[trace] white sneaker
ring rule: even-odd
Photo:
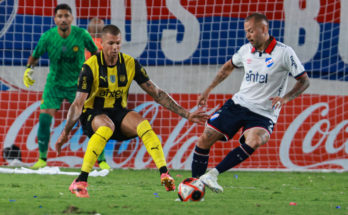
[[[218,193],[223,192],[223,188],[217,183],[217,176],[214,175],[209,172],[205,174],[200,177],[200,180],[209,188],[214,192]]]

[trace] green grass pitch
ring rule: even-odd
[[[177,192],[166,192],[164,187],[160,186],[160,176],[157,170],[124,170],[116,169],[105,177],[89,177],[89,190],[90,198],[83,199],[77,198],[69,192],[68,187],[75,176],[58,175],[14,174],[0,174],[0,214],[14,215],[23,214],[126,214],[161,214],[165,215],[176,214],[180,215],[187,214],[211,214],[215,215],[226,214],[250,215],[261,214],[300,214],[309,215],[348,214],[348,173],[309,173],[287,172],[247,172],[241,171],[227,172],[219,176],[219,183],[224,187],[224,192],[217,194],[206,189],[204,201],[200,202],[177,202]],[[191,176],[189,171],[182,171],[172,170],[171,175],[175,178],[177,186],[184,179]],[[296,203],[296,205],[290,205],[290,201]]]

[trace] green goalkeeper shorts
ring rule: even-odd
[[[77,87],[69,88],[59,87],[52,85],[50,85],[46,84],[42,97],[40,108],[41,109],[60,109],[62,103],[65,98],[70,104],[74,101],[76,93]]]

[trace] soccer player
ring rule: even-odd
[[[62,145],[67,142],[69,133],[76,122],[80,119],[84,133],[90,137],[84,157],[80,175],[73,182],[68,189],[78,197],[89,197],[87,190],[87,179],[93,165],[109,139],[114,139],[120,141],[130,139],[138,136],[143,142],[148,152],[154,161],[161,175],[161,182],[165,187],[167,191],[171,191],[175,189],[174,179],[169,174],[160,140],[152,128],[149,122],[138,113],[127,108],[127,100],[129,88],[133,80],[158,103],[168,109],[192,122],[203,124],[209,118],[201,109],[191,113],[179,105],[165,92],[154,84],[149,78],[144,68],[132,57],[126,54],[120,52],[122,41],[121,34],[119,28],[114,25],[107,25],[103,28],[102,35],[102,51],[88,59],[83,66],[79,79],[76,97],[68,112],[67,122],[56,144],[56,149],[59,155]]]
[[[205,185],[215,192],[222,192],[223,188],[217,183],[217,176],[239,164],[248,158],[259,147],[267,143],[269,139],[280,112],[281,107],[298,96],[308,88],[309,84],[309,79],[301,63],[292,48],[284,44],[279,42],[273,37],[269,35],[269,24],[266,15],[255,13],[246,18],[244,24],[245,33],[249,43],[243,45],[234,56],[223,65],[210,85],[201,95],[198,100],[198,104],[202,106],[206,105],[209,94],[214,87],[215,87],[230,75],[234,68],[243,68],[245,72],[240,89],[234,96],[230,99],[215,113],[210,118],[207,122],[206,127],[195,146],[192,164],[192,177],[199,177]],[[240,146],[230,151],[220,163],[216,167],[205,173],[208,165],[210,147],[218,140],[228,140],[232,138],[240,128],[243,128],[240,140]],[[289,72],[297,81],[289,92],[285,93],[287,86]]]
[[[104,22],[103,20],[96,17],[93,17],[89,22],[87,29],[91,36],[93,40],[99,51],[102,49],[101,42],[101,33],[104,26]],[[107,163],[105,157],[105,151],[103,150],[101,154],[99,156],[97,160],[98,163],[100,168],[103,169],[111,169],[109,165]],[[91,57],[91,53],[89,51],[85,50],[85,59],[87,60]]]
[[[86,47],[91,53],[96,53],[97,48],[88,32],[84,29],[71,25],[73,18],[71,8],[66,4],[58,4],[54,11],[55,14],[54,19],[56,26],[47,31],[41,36],[39,41],[32,54],[28,59],[27,68],[24,74],[23,81],[26,87],[33,85],[35,81],[32,77],[34,67],[37,63],[41,55],[47,52],[50,60],[50,69],[47,77],[47,81],[44,89],[40,107],[39,126],[38,131],[39,159],[31,168],[37,169],[46,166],[47,158],[47,153],[50,136],[50,128],[52,120],[56,112],[60,107],[63,100],[67,99],[71,104],[75,97],[77,86],[77,80],[83,63],[85,59],[84,52]]]
[[[91,36],[95,44],[98,48],[99,52],[102,48],[101,43],[101,32],[104,26],[104,22],[103,20],[96,17],[93,17],[89,22],[87,29]],[[86,61],[90,56],[91,58],[91,53],[86,50],[85,53],[85,57]]]

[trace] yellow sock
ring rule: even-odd
[[[104,126],[100,126],[97,130],[91,137],[88,143],[87,149],[85,153],[81,170],[89,173],[92,169],[97,159],[102,152],[107,142],[112,135],[113,134],[113,130],[108,127]]]
[[[148,152],[154,161],[158,169],[164,166],[166,166],[166,162],[161,144],[160,140],[159,139],[153,130],[151,126],[147,120],[143,120],[137,127],[137,133],[138,135],[142,140]]]

